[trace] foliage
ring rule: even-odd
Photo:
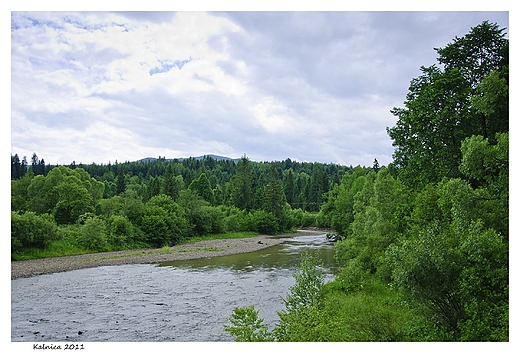
[[[85,249],[93,251],[105,251],[109,250],[109,247],[107,239],[107,227],[105,222],[102,218],[98,217],[94,217],[86,220],[84,225],[80,228],[80,234],[78,240],[79,245]]]
[[[129,247],[129,245],[133,245],[135,241],[134,237],[135,233],[134,227],[127,217],[119,215],[113,215],[107,220],[108,230],[107,238],[108,242],[113,249],[123,249]]]
[[[239,209],[251,210],[253,206],[252,202],[254,193],[253,184],[254,186],[255,179],[251,164],[248,158],[244,156],[237,164],[235,174],[232,178],[230,184],[230,193],[231,203]]]
[[[399,247],[392,247],[389,252],[392,263],[394,282],[412,297],[424,303],[435,319],[458,339],[483,341],[494,340],[507,337],[508,287],[507,248],[500,237],[493,230],[483,230],[479,223],[473,223],[466,229],[442,228],[434,223],[430,228],[407,240]]]
[[[11,212],[11,252],[13,253],[18,251],[23,247],[34,247],[43,249],[53,241],[58,239],[59,235],[57,227],[52,216],[47,214],[39,215],[33,212],[27,212],[23,214],[19,214],[15,212]]]
[[[234,336],[237,342],[264,342],[273,340],[272,334],[268,332],[268,326],[263,324],[263,319],[258,318],[258,310],[255,310],[253,306],[241,307],[235,308],[229,320],[232,326],[224,325],[224,330]]]
[[[444,48],[436,49],[439,55],[438,61],[444,65],[444,69],[435,66],[421,67],[422,75],[411,82],[404,108],[395,108],[391,111],[398,119],[396,126],[386,129],[395,146],[394,163],[404,183],[413,187],[421,187],[432,182],[438,182],[444,177],[461,177],[458,168],[461,158],[460,144],[464,139],[473,135],[494,136],[498,132],[508,132],[507,94],[508,56],[508,42],[502,29],[485,21],[462,38],[457,38]]]
[[[322,300],[322,290],[324,283],[324,275],[320,267],[321,264],[317,255],[306,252],[302,254],[300,269],[292,275],[294,276],[296,283],[289,289],[290,293],[282,300],[286,309],[278,313],[280,320],[272,332],[269,332],[267,326],[262,324],[263,320],[258,318],[258,311],[252,306],[239,308],[235,308],[229,320],[232,326],[224,325],[226,331],[235,336],[235,340],[241,342],[270,341],[274,340],[281,341],[290,341],[293,334],[298,332],[301,324],[313,311],[321,306]]]
[[[251,213],[250,223],[251,225],[250,227],[261,234],[266,234],[270,235],[278,233],[278,221],[273,213],[267,212],[263,210],[256,210]]]
[[[215,197],[213,191],[211,187],[210,182],[205,173],[202,173],[197,179],[193,180],[191,184],[189,185],[189,189],[196,191],[200,197],[206,201],[211,204],[215,204]]]

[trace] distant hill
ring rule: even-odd
[[[223,160],[230,160],[236,162],[240,161],[241,158],[232,159],[232,158],[210,154],[206,155],[194,157],[180,158],[175,158],[179,161],[184,161],[182,160],[187,159],[192,158],[196,160],[201,160],[205,158],[205,157],[209,157],[213,159],[218,161]],[[158,158],[152,157],[148,157],[138,160],[137,162],[145,163],[149,162],[153,162],[157,160],[158,160]],[[166,162],[170,162],[174,160],[175,159],[165,159]]]

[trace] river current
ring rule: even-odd
[[[109,266],[84,269],[11,280],[11,340],[33,342],[159,342],[175,341],[188,342],[206,342],[229,341],[234,339],[223,329],[235,307],[254,305],[263,321],[272,328],[278,320],[277,312],[284,308],[281,298],[287,296],[289,287],[294,284],[293,274],[299,267],[301,253],[307,250],[318,252],[323,259],[325,271],[331,279],[336,268],[333,256],[333,245],[327,241],[325,234],[304,235],[289,237],[283,244],[254,252],[220,257],[155,264]]]

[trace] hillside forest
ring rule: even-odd
[[[15,154],[11,156],[11,256],[13,261],[33,258],[136,248],[171,246],[196,237],[222,233],[276,234],[300,227],[316,226],[331,229],[336,258],[342,269],[331,282],[325,283],[316,255],[308,254],[302,258],[302,267],[295,275],[296,282],[284,300],[286,309],[279,313],[280,321],[270,332],[254,307],[235,308],[225,329],[239,341],[509,341],[509,41],[497,24],[484,22],[442,48],[436,48],[438,64],[421,68],[421,76],[412,79],[403,106],[390,111],[397,118],[396,126],[386,128],[394,147],[393,162],[381,167],[377,160],[369,167],[291,161],[255,162],[244,156],[238,161],[210,157],[167,160],[163,157],[141,161],[103,164],[49,165],[33,154],[30,161]]]

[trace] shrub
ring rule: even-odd
[[[134,228],[131,222],[125,216],[114,215],[109,218],[107,222],[108,224],[108,230],[107,239],[109,244],[115,249],[120,249],[131,246],[134,242]]]
[[[224,330],[234,336],[235,336],[235,341],[240,342],[260,342],[271,341],[273,340],[272,336],[268,331],[268,326],[263,324],[263,319],[258,318],[258,310],[255,310],[254,306],[242,307],[235,308],[229,320],[232,326],[224,325]]]
[[[58,229],[51,215],[45,214],[41,215],[37,215],[33,212],[27,212],[21,215],[15,212],[11,212],[11,239],[12,253],[24,247],[34,247],[42,249],[46,247],[51,242],[59,238]]]
[[[226,231],[231,232],[238,232],[250,230],[249,223],[248,213],[244,210],[241,210],[233,206],[228,208],[223,208],[225,215],[224,222]]]
[[[251,213],[251,225],[252,229],[262,234],[276,234],[278,231],[278,221],[274,214],[267,212],[263,210],[256,210]]]
[[[78,240],[79,245],[83,248],[87,250],[96,251],[104,251],[108,250],[107,234],[105,221],[99,217],[95,217],[87,219],[82,227],[81,227]]]

